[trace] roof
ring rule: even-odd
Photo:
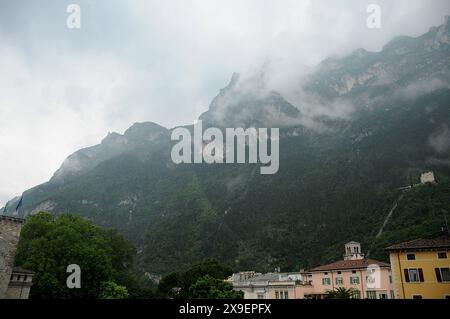
[[[34,272],[30,270],[19,267],[14,267],[12,272],[14,273],[27,274],[34,274]]]
[[[25,220],[23,218],[15,217],[7,215],[0,214],[0,220],[6,220],[17,223],[24,223]]]
[[[450,234],[446,233],[441,234],[435,237],[431,238],[422,238],[404,242],[389,246],[384,249],[386,250],[406,250],[429,249],[450,248]]]
[[[257,282],[261,282],[274,281],[279,280],[281,274],[279,273],[265,273],[267,274],[262,274],[251,277],[243,281],[245,281],[254,283]]]
[[[290,273],[270,273],[260,274],[252,277],[246,278],[248,279],[243,280],[243,282],[256,283],[262,282],[277,281],[296,281],[291,278],[295,278],[297,276],[301,276],[301,274],[299,273],[292,272]]]
[[[338,270],[342,270],[361,269],[366,268],[371,265],[377,265],[380,267],[390,267],[390,265],[386,263],[377,260],[371,259],[358,259],[356,260],[342,260],[332,263],[325,265],[319,266],[312,269],[311,268],[311,272],[324,271]]]

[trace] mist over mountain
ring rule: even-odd
[[[269,72],[261,71],[249,76],[233,75],[229,84],[223,88],[200,117],[206,127],[280,127],[280,168],[278,174],[265,176],[259,174],[259,164],[232,164],[220,165],[174,164],[169,155],[174,142],[170,139],[171,130],[151,122],[134,123],[124,134],[110,133],[97,145],[79,150],[68,157],[49,181],[24,192],[21,215],[26,216],[43,210],[54,213],[73,212],[90,219],[101,226],[117,228],[139,248],[139,268],[150,273],[165,273],[182,268],[196,260],[213,257],[236,269],[267,271],[279,266],[284,270],[296,270],[340,257],[338,253],[343,243],[350,240],[359,240],[376,257],[384,259],[383,245],[440,230],[450,204],[450,20],[447,16],[444,24],[417,38],[399,37],[392,40],[379,52],[370,52],[360,49],[347,56],[330,58],[322,62],[294,87],[278,91],[272,84]],[[421,172],[433,170],[439,183],[420,187],[406,193],[382,235],[375,242],[375,237],[389,210],[400,194],[399,188],[418,182]],[[8,203],[7,212],[12,215],[17,198]]]

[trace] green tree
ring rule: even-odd
[[[232,269],[222,265],[217,261],[213,259],[208,259],[206,260],[194,263],[190,268],[185,271],[172,273],[163,277],[158,286],[160,292],[164,295],[171,298],[190,298],[190,294],[189,292],[192,285],[196,284],[199,279],[206,276],[223,281],[225,279],[232,274]]]
[[[327,299],[351,299],[353,295],[353,290],[352,288],[348,289],[344,287],[339,287],[329,291],[327,293]]]
[[[115,282],[111,281],[107,281],[109,282],[105,282],[102,284],[101,291],[99,297],[101,299],[127,299],[129,296],[127,288],[123,286],[117,285]]]
[[[16,258],[16,264],[32,270],[36,273],[31,294],[31,298],[97,298],[102,291],[102,282],[119,281],[126,276],[134,254],[134,248],[114,231],[104,230],[94,225],[89,221],[75,215],[63,214],[57,218],[48,213],[42,212],[28,218],[26,223],[23,227]],[[76,264],[80,266],[81,272],[81,289],[69,289],[65,283],[69,275],[66,270],[69,264]]]
[[[196,283],[191,286],[189,290],[189,297],[193,299],[243,299],[243,292],[233,290],[232,284],[219,279],[214,278],[208,275],[198,279]]]

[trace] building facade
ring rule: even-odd
[[[233,285],[234,289],[242,291],[244,294],[244,299],[300,299],[304,297],[297,295],[299,285],[305,285],[304,276],[302,273],[277,273],[279,272],[263,274],[252,272],[243,272],[234,274],[229,280]]]
[[[394,299],[395,297],[390,265],[380,261],[372,259],[367,259],[362,252],[360,244],[354,241],[345,244],[345,252],[343,260],[311,269],[312,281],[314,288],[313,293],[305,294],[307,298],[322,298],[326,297],[327,293],[338,288],[345,288],[352,291],[352,297],[356,299]]]
[[[29,297],[31,287],[34,274],[32,271],[18,267],[14,267],[11,275],[7,290],[6,291],[5,299],[28,299]]]
[[[390,266],[386,263],[372,259],[366,259],[362,253],[360,244],[352,241],[345,245],[343,260],[313,268],[309,271],[301,271],[297,273],[279,273],[259,274],[252,272],[235,273],[230,280],[233,284],[234,289],[244,291],[244,299],[321,299],[326,298],[329,292],[339,288],[345,288],[351,290],[353,299],[394,299],[395,295]]]
[[[19,268],[14,268],[14,260],[22,226],[25,221],[22,219],[1,215],[0,216],[0,299],[6,299],[10,298],[15,299],[28,299],[30,289],[32,282],[33,272]]]
[[[394,286],[396,298],[403,299],[450,299],[450,237],[448,233],[442,233],[431,238],[418,239],[393,245],[385,249],[389,252],[394,282]]]

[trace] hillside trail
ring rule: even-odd
[[[382,234],[384,229],[388,223],[391,217],[397,208],[398,207],[398,203],[403,199],[404,195],[404,193],[402,193],[394,202],[392,206],[384,220],[384,221],[374,239],[367,254],[367,257],[369,257],[371,251],[374,245],[377,240]]]

